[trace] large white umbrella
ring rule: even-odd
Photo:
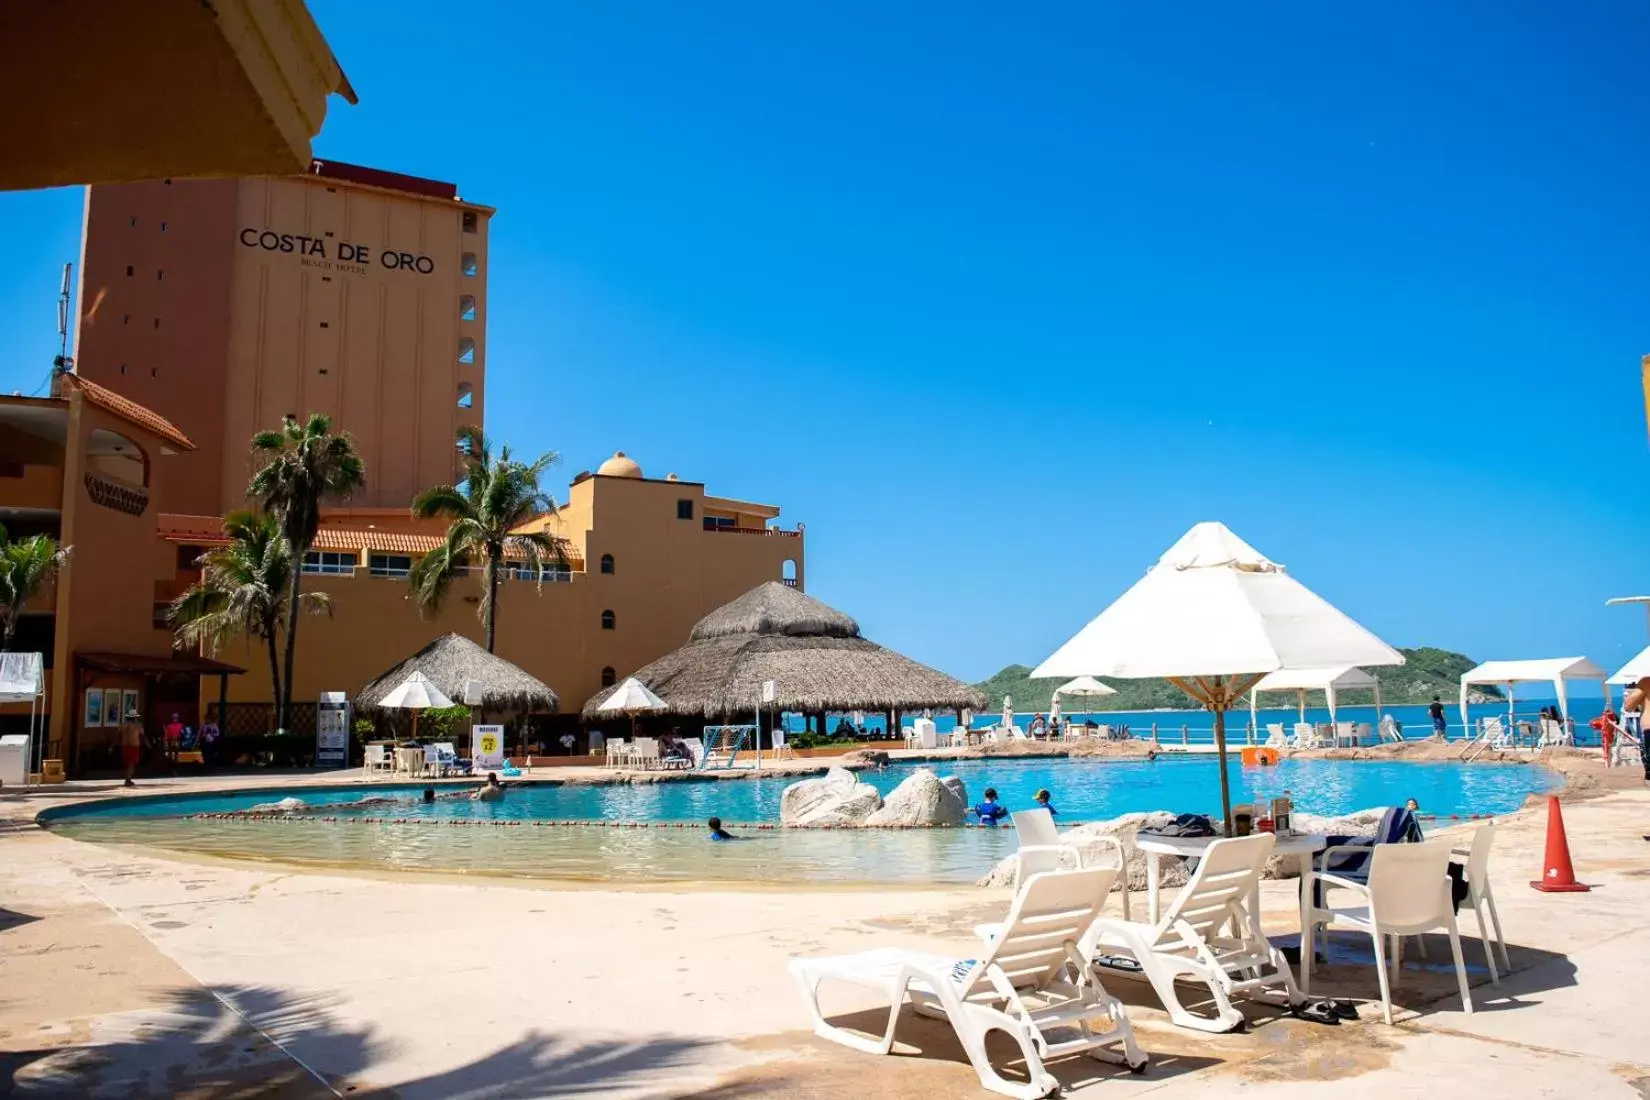
[[[1334,665],[1379,666],[1404,664],[1403,656],[1288,575],[1284,567],[1270,561],[1220,523],[1199,523],[1170,548],[1146,575],[1030,674],[1034,677],[1102,676],[1128,678],[1165,677],[1213,712],[1224,818],[1229,836],[1232,828],[1229,783],[1226,772],[1225,711],[1266,674],[1285,668],[1318,668]]]
[[[1054,690],[1053,704],[1058,707],[1060,695],[1070,695],[1083,697],[1085,702],[1085,716],[1092,715],[1092,698],[1116,693],[1115,689],[1087,675],[1071,679]]]
[[[414,671],[408,678],[380,699],[378,705],[385,708],[408,709],[413,712],[412,727],[412,738],[416,741],[419,713],[422,709],[452,707],[454,702],[420,671]]]
[[[639,713],[666,710],[668,705],[661,698],[635,677],[629,677],[615,688],[611,695],[597,707],[598,713],[625,714],[630,716],[632,724],[632,737],[635,732],[635,716]]]

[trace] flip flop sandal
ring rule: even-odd
[[[1337,1000],[1330,1003],[1334,1012],[1340,1019],[1348,1021],[1357,1020],[1359,1016],[1357,1007],[1353,1002],[1342,1000]]]
[[[1093,962],[1099,966],[1118,971],[1137,973],[1142,971],[1142,965],[1134,957],[1111,954],[1101,954],[1094,957]]]
[[[1338,1026],[1342,1018],[1336,1013],[1333,1002],[1313,1001],[1296,1006],[1292,1009],[1292,1013],[1296,1018],[1330,1026]]]

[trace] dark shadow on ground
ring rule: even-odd
[[[8,930],[37,921],[42,918],[33,915],[0,907],[0,932]]]
[[[240,1100],[245,1097],[302,1100],[346,1094],[378,1100],[434,1100],[461,1096],[467,1100],[596,1096],[611,1089],[651,1082],[663,1088],[672,1072],[690,1068],[702,1058],[704,1041],[658,1036],[619,1043],[589,1043],[536,1031],[446,1073],[373,1087],[374,1066],[399,1052],[398,1044],[342,1016],[331,1003],[266,988],[219,987],[170,995],[156,1010],[112,1015],[28,1050],[0,1053],[0,1095],[60,1099],[187,1097],[191,1100]]]

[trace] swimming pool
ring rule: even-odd
[[[44,823],[79,840],[303,863],[629,881],[743,880],[780,882],[959,883],[975,880],[1014,846],[1011,833],[988,830],[759,832],[738,845],[711,845],[703,837],[702,822],[712,814],[732,823],[778,823],[780,795],[796,776],[744,779],[694,779],[645,784],[522,783],[496,803],[444,797],[429,805],[420,801],[421,784],[263,790],[236,794],[116,800],[47,813]],[[1327,815],[1415,800],[1433,814],[1506,813],[1560,780],[1540,767],[1289,759],[1267,768],[1229,767],[1234,801],[1268,799],[1288,792],[1300,810]],[[1049,788],[1063,823],[1107,818],[1134,811],[1218,812],[1217,763],[1210,757],[1142,761],[1041,759],[945,761],[925,766],[963,779],[973,802],[991,785],[1010,808],[1029,807],[1038,788]],[[192,815],[240,812],[287,797],[326,808],[291,823],[204,818]],[[902,764],[859,774],[886,794],[919,765]],[[684,828],[587,828],[535,825],[544,822],[683,823]],[[461,823],[499,828],[440,828]]]

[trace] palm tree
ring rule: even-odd
[[[520,559],[541,584],[544,567],[565,565],[566,559],[559,541],[542,532],[519,532],[515,529],[535,517],[556,512],[555,502],[539,487],[539,478],[559,458],[551,451],[529,464],[513,460],[507,446],[494,457],[479,428],[465,427],[458,432],[459,449],[466,457],[465,478],[459,486],[441,485],[423,492],[413,503],[414,516],[427,519],[441,517],[451,520],[444,544],[422,556],[410,572],[409,581],[420,610],[428,615],[438,608],[453,579],[464,572],[470,562],[479,560],[483,569],[483,593],[478,614],[486,625],[486,649],[495,651],[497,598],[502,567],[507,555]]]
[[[199,559],[203,576],[172,603],[167,614],[180,644],[215,652],[228,640],[239,635],[264,641],[268,651],[274,699],[279,708],[283,684],[277,638],[287,622],[294,558],[276,517],[242,510],[224,517],[224,531],[231,542],[207,551]],[[314,614],[330,610],[329,596],[320,592],[301,595],[301,606]]]
[[[38,535],[16,541],[10,541],[4,528],[0,526],[0,649],[10,649],[18,620],[27,603],[67,565],[72,548],[60,546],[57,541],[45,535]]]
[[[260,432],[252,438],[252,451],[265,459],[265,464],[252,478],[247,494],[261,503],[265,511],[276,517],[292,553],[289,603],[295,608],[301,603],[302,563],[310,549],[320,524],[321,507],[324,500],[344,498],[365,484],[365,467],[349,434],[332,435],[330,417],[313,412],[302,426],[290,416],[284,420],[280,430]],[[287,627],[283,692],[278,698],[278,729],[289,730],[298,621],[292,616]]]

